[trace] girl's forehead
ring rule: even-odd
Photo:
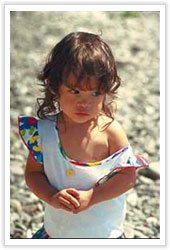
[[[88,75],[84,77],[81,81],[78,80],[76,76],[72,73],[70,73],[67,78],[63,82],[65,86],[72,88],[79,88],[81,90],[88,91],[95,90],[99,88],[99,83],[94,76],[88,76]]]

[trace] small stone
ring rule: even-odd
[[[146,106],[146,113],[149,115],[153,115],[155,113],[155,109],[154,106]]]
[[[152,184],[153,182],[153,180],[144,176],[140,175],[142,176],[139,176],[140,181],[145,184]]]
[[[30,197],[31,200],[32,198],[32,202],[36,202],[40,200],[39,199],[34,193],[30,193],[30,190],[28,194]]]
[[[147,217],[147,223],[152,224],[150,225],[157,226],[158,225],[158,221],[157,218],[153,217],[149,217],[148,219]]]
[[[28,87],[27,86],[26,87],[24,83],[20,89],[19,87],[19,89],[21,96],[22,96],[26,95],[29,91]]]
[[[12,173],[16,175],[23,175],[24,173],[23,165],[22,162],[14,161],[13,161],[11,165],[11,169],[10,167]]]
[[[11,223],[15,223],[15,221],[19,221],[20,217],[19,213],[17,211],[17,213],[11,210],[11,212],[10,219]]]
[[[139,231],[148,236],[148,237],[153,234],[153,232],[151,228],[142,226],[138,226],[134,228],[136,229],[134,230]]]
[[[22,220],[25,224],[29,224],[32,219],[32,218],[33,217],[28,214],[24,212],[22,212]]]
[[[158,180],[160,177],[160,173],[159,162],[153,162],[149,164],[149,167],[145,168],[146,169],[140,171],[139,174],[140,174],[153,180]]]
[[[18,222],[16,224],[17,229],[20,229],[24,231],[26,230],[26,226],[22,223]]]
[[[42,203],[38,203],[37,205],[37,209],[42,212],[43,210],[44,212],[44,205]]]
[[[22,165],[25,159],[23,155],[19,154],[14,154],[16,155],[12,154],[11,155],[10,157],[11,161],[14,160],[17,162],[19,161],[22,162]]]
[[[135,207],[137,204],[137,199],[138,199],[136,191],[133,191],[127,195],[127,202],[133,207]]]
[[[149,238],[149,237],[142,233],[142,232],[135,230],[134,234],[134,238]]]
[[[124,225],[124,231],[126,238],[134,238],[134,232],[135,234],[134,229],[131,225],[132,224],[126,223]]]
[[[153,162],[149,164],[149,168],[153,173],[156,177],[157,176],[158,179],[160,175],[160,166],[159,162]]]
[[[32,107],[30,106],[28,106],[24,108],[24,114],[29,115],[33,114],[32,113]]]
[[[10,203],[11,207],[15,210],[13,211],[17,211],[19,215],[20,214],[21,214],[22,211],[22,207],[20,201],[15,199],[11,199]]]
[[[32,238],[32,230],[30,229],[28,229],[26,233],[26,238]]]
[[[26,204],[25,206],[24,204],[23,210],[27,213],[31,215],[34,215],[37,210],[37,205],[35,204]]]
[[[38,213],[34,215],[33,214],[32,221],[33,221],[37,223],[38,221],[39,223],[43,221],[44,212],[40,212]]]

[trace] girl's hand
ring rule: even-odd
[[[92,197],[93,193],[93,189],[89,189],[91,190],[84,191],[78,190],[79,196],[79,200],[80,206],[75,210],[72,212],[76,214],[88,208],[92,205],[91,202]]]
[[[72,188],[67,188],[69,189],[64,189],[51,196],[49,204],[55,208],[59,209],[63,209],[70,212],[74,212],[80,205],[79,200],[79,193],[76,189]]]

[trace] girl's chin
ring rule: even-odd
[[[94,118],[87,114],[75,113],[74,113],[75,114],[71,114],[67,115],[69,114],[64,114],[64,116],[65,120],[69,122],[69,121],[71,122],[80,123],[78,124],[83,123],[84,123],[89,121],[93,119]]]
[[[82,115],[76,115],[78,114],[74,115],[70,118],[73,120],[73,121],[79,123],[83,123],[91,120],[92,118],[90,116]]]

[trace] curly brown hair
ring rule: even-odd
[[[38,79],[43,82],[42,83],[44,95],[44,98],[36,98],[39,106],[37,112],[38,117],[42,119],[43,118],[52,113],[55,114],[60,111],[59,104],[59,89],[63,82],[66,80],[70,73],[73,73],[76,77],[78,86],[76,87],[81,87],[81,80],[88,76],[94,76],[98,84],[98,89],[106,94],[105,100],[103,104],[103,112],[108,116],[114,118],[114,113],[116,109],[116,103],[114,101],[116,97],[116,91],[121,83],[120,79],[118,75],[114,57],[109,47],[101,38],[101,37],[95,34],[84,32],[74,32],[69,34],[65,37],[58,43],[57,43],[48,56],[47,61],[42,70],[38,75]],[[115,108],[113,109],[113,103],[115,104]]]

